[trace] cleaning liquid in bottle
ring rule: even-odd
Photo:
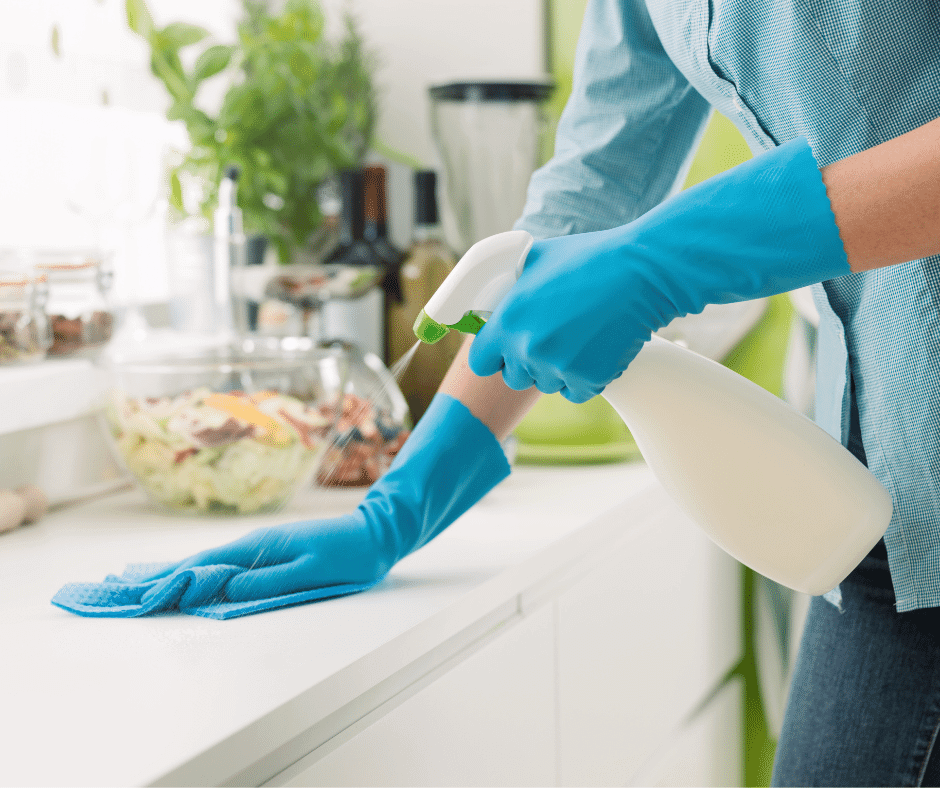
[[[675,503],[729,554],[780,584],[811,594],[822,594],[838,585],[884,534],[893,512],[889,494],[861,462],[822,429],[774,395],[715,362],[654,336],[622,375],[606,387],[603,396],[624,419],[649,467]]]
[[[623,418],[652,472],[675,503],[725,551],[756,571],[792,589],[816,596],[831,590],[851,572],[885,533],[893,512],[889,493],[859,460],[821,428],[779,398],[714,361],[655,336],[643,348],[622,375],[605,388],[603,396]],[[453,328],[475,334],[519,277],[533,239],[527,232],[511,231],[479,241],[467,252],[415,321],[415,333],[424,341],[435,342]]]

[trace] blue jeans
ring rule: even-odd
[[[939,608],[897,614],[884,544],[880,543],[841,586],[843,613],[821,598],[813,598],[804,631],[775,762],[772,783],[778,786],[891,786],[940,785],[940,618]]]

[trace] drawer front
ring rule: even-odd
[[[341,786],[550,785],[555,783],[555,717],[553,623],[550,605],[508,625],[506,632],[497,632],[495,639],[405,699],[389,702],[272,780],[273,785],[324,785]]]
[[[612,551],[600,564],[558,598],[560,776],[562,785],[623,785],[641,770],[651,754],[663,746],[740,656],[740,566],[711,543],[709,539],[671,507],[658,520]]]

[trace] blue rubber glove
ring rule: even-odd
[[[776,294],[851,273],[820,172],[807,141],[799,138],[680,193],[630,223],[614,229],[537,241],[529,252],[522,275],[473,341],[468,362],[475,375],[488,376],[501,371],[508,387],[521,391],[534,385],[544,393],[560,392],[572,402],[583,402],[596,395],[623,372],[649,337],[676,317],[697,313],[709,304],[742,301]]]
[[[228,618],[365,590],[380,581],[397,562],[435,537],[511,472],[496,436],[459,401],[439,393],[395,458],[389,470],[371,488],[354,513],[341,517],[258,529],[237,540],[156,570],[154,565],[131,565],[122,577],[110,576],[100,584],[68,584],[53,597],[52,603],[80,615],[121,617],[138,616],[173,610],[215,618]]]

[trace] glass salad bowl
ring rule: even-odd
[[[228,515],[270,513],[284,507],[298,491],[311,485],[335,436],[336,423],[345,389],[348,363],[342,353],[319,347],[305,339],[266,338],[195,348],[190,344],[164,345],[108,358],[103,363],[110,381],[104,416],[117,458],[156,504],[175,513]]]

